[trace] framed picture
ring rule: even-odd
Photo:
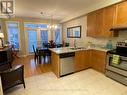
[[[75,27],[71,27],[67,28],[67,38],[81,38],[81,26],[73,26]]]

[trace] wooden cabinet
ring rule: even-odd
[[[75,52],[75,71],[78,71],[89,68],[90,67],[89,60],[89,53],[90,55],[89,50],[85,50],[83,51],[79,51]]]
[[[97,50],[85,50],[83,51],[77,51],[75,54],[75,71],[78,71],[86,69],[90,67],[100,72],[104,73],[105,72],[106,62],[106,52]]]
[[[103,9],[103,30],[102,30],[103,32],[103,36],[106,37],[117,37],[118,36],[118,32],[114,31],[116,32],[110,31],[110,30],[112,27],[116,25],[116,15],[117,17],[116,12],[116,5],[112,5],[112,6],[107,7]]]
[[[87,36],[94,37],[96,36],[96,31],[95,33],[96,29],[96,23],[95,25],[96,21],[96,12],[91,12],[93,13],[89,13],[87,17]]]
[[[77,51],[75,52],[74,63],[74,67],[75,71],[74,72],[80,71],[91,67],[92,68],[98,71],[103,73],[105,72],[106,62],[106,52],[97,50],[80,50],[82,51]],[[52,69],[55,74],[59,79],[60,75],[60,70],[61,72],[60,63],[61,65],[60,61],[61,63],[60,59],[60,55],[53,52],[52,51],[51,61],[52,65]],[[65,64],[64,67],[66,68]]]
[[[52,69],[56,76],[59,77],[60,77],[60,66],[59,66],[60,64],[60,60],[59,55],[53,52],[52,51],[51,57]]]
[[[111,32],[110,30],[113,25],[114,27],[114,25],[116,22],[116,5],[112,5],[114,6],[107,7],[93,12],[88,14],[87,17],[87,36],[96,37],[111,37],[118,36],[118,32]]]
[[[95,37],[102,37],[103,35],[103,10],[101,9],[102,10],[97,10],[96,13],[96,23],[95,21],[96,26]]]
[[[95,50],[91,50],[91,56],[90,60],[91,58],[90,63],[92,68],[100,72],[104,73],[105,72],[106,62],[106,52],[102,51]]]
[[[117,4],[117,25],[123,25],[127,24],[127,1],[124,1],[124,2]]]

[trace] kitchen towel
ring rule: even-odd
[[[115,55],[114,53],[112,61],[113,64],[117,64],[117,66],[120,62],[120,56],[119,55]]]

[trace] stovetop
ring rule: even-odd
[[[112,49],[114,50],[110,50],[106,53],[116,54],[117,54],[117,53],[116,49]]]
[[[127,49],[126,51],[124,50],[122,50],[114,49],[107,52],[109,54],[114,54],[122,56],[127,57],[127,51],[126,53]]]

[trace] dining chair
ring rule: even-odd
[[[35,48],[33,44],[34,57],[35,64],[37,59],[38,62],[39,55],[38,52]]]
[[[45,48],[49,48],[49,43],[43,43],[43,47]]]

